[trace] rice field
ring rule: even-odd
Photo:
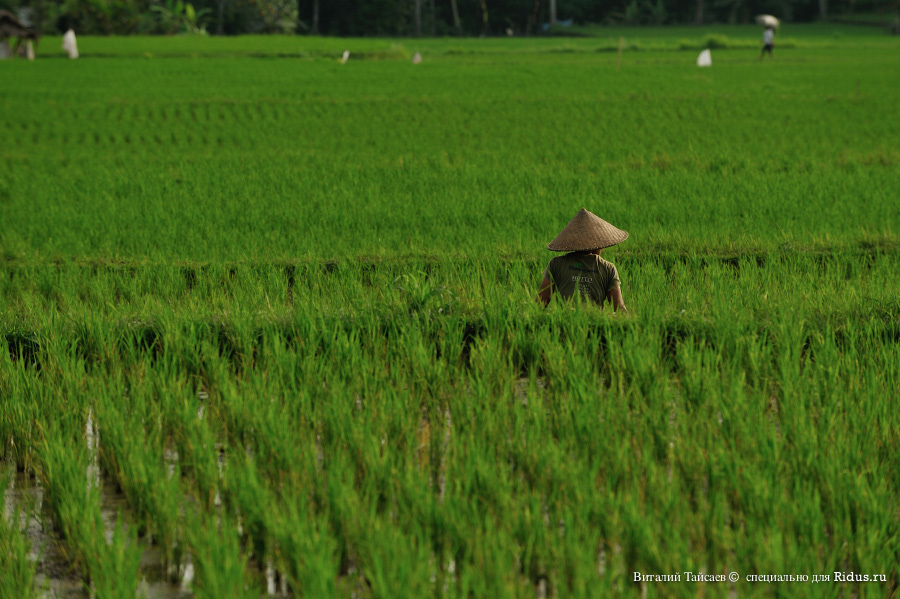
[[[775,60],[759,62],[756,28],[599,30],[594,37],[555,39],[346,40],[303,38],[83,38],[78,62],[58,58],[55,39],[42,40],[36,62],[0,61],[0,490],[0,599],[262,598],[897,597],[900,574],[900,300],[900,118],[900,42],[875,29],[824,26],[786,26],[776,39]],[[628,313],[535,301],[549,242],[582,206],[630,233],[624,244],[603,251],[620,273]],[[696,68],[696,53],[713,39],[713,68]],[[634,575],[681,577],[670,583]]]

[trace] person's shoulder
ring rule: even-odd
[[[616,266],[611,262],[605,259],[600,256],[596,256],[597,262],[598,267],[602,269],[609,270],[616,270]]]
[[[555,256],[550,259],[544,272],[545,275],[550,275],[550,278],[555,280],[558,273],[559,273],[560,269],[564,267],[564,262],[560,260],[565,256]]]
[[[618,278],[618,272],[617,268],[615,264],[609,261],[598,256],[597,266],[598,270],[605,273],[609,276],[614,278]]]

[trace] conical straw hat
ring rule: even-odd
[[[587,210],[582,208],[557,236],[554,240],[547,245],[548,249],[554,251],[589,251],[609,247],[620,243],[628,238],[629,234],[605,221]]]

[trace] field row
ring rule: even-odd
[[[539,146],[555,150],[562,141],[582,147],[582,151],[599,151],[605,157],[604,145],[620,147],[638,130],[661,142],[686,124],[696,123],[697,129],[684,132],[681,142],[687,146],[697,145],[705,138],[709,148],[715,147],[725,133],[740,148],[756,149],[756,143],[780,146],[780,127],[790,130],[812,126],[811,117],[803,114],[803,109],[828,109],[820,126],[831,126],[840,144],[854,147],[864,140],[878,140],[888,124],[868,121],[865,111],[883,108],[883,100],[872,96],[826,95],[816,98],[781,95],[737,128],[732,120],[736,98],[723,90],[700,98],[693,95],[667,99],[648,94],[619,97],[593,96],[563,100],[545,96],[517,99],[515,112],[491,115],[491,108],[476,98],[434,99],[412,95],[404,98],[362,96],[337,102],[332,99],[251,100],[239,102],[219,100],[184,102],[160,101],[88,103],[82,106],[44,106],[4,114],[0,121],[19,142],[34,143],[37,149],[56,147],[60,141],[75,141],[92,132],[105,135],[122,132],[175,134],[189,132],[221,133],[237,127],[251,148],[262,143],[252,134],[262,128],[276,145],[302,142],[296,136],[304,132],[309,136],[326,127],[334,144],[353,132],[362,146],[379,128],[394,127],[391,137],[380,141],[385,147],[398,149],[414,140],[424,144],[420,127],[457,137],[469,144],[501,133],[532,141],[539,130],[559,128],[565,134],[562,140],[544,139]],[[517,118],[525,114],[537,119],[540,125],[529,131],[515,127]],[[657,151],[682,154],[671,142],[658,144]],[[512,155],[534,148],[510,146],[501,149]],[[822,149],[810,147],[810,156],[819,156]],[[754,92],[739,100],[751,101],[758,95]],[[453,136],[439,145],[454,146]],[[586,123],[587,130],[571,126],[575,123]]]
[[[256,59],[55,61],[13,66],[15,84],[0,92],[0,127],[13,133],[0,150],[0,251],[7,262],[39,264],[63,260],[211,262],[325,260],[351,256],[528,254],[544,246],[582,206],[632,234],[625,248],[641,251],[772,251],[785,244],[806,248],[855,247],[862,243],[897,243],[895,224],[900,220],[894,190],[900,163],[900,121],[893,117],[897,103],[896,52],[885,48],[868,51],[849,47],[774,63],[734,63],[709,71],[651,56],[618,70],[583,54],[551,53],[538,59],[509,57],[449,60],[419,67],[396,61],[339,64]]]
[[[377,260],[393,256],[537,255],[579,208],[587,207],[632,235],[621,249],[666,253],[772,252],[784,247],[809,250],[895,244],[899,208],[892,195],[896,167],[848,165],[842,169],[772,172],[747,170],[741,159],[722,159],[703,170],[673,166],[663,157],[649,161],[639,158],[606,168],[565,166],[488,168],[463,162],[455,166],[456,155],[382,157],[386,164],[339,164],[327,159],[328,154],[311,153],[293,156],[305,168],[293,170],[253,155],[236,154],[227,159],[176,156],[154,168],[139,168],[139,157],[117,156],[100,166],[77,159],[65,165],[18,162],[0,188],[0,203],[4,203],[3,258],[18,265],[44,264],[72,259],[106,262],[291,262],[358,257]],[[251,202],[245,193],[249,185],[259,194]]]
[[[876,101],[847,98],[832,101],[830,121],[837,141],[847,148],[837,153],[830,148],[809,147],[803,156],[787,158],[765,152],[784,147],[783,133],[774,129],[783,126],[789,131],[805,125],[780,109],[794,100],[786,97],[739,130],[730,123],[733,100],[724,98],[670,100],[663,105],[653,98],[641,97],[631,102],[592,100],[555,102],[552,114],[543,100],[524,100],[518,103],[518,113],[487,117],[479,103],[413,100],[399,104],[391,100],[341,103],[237,103],[149,104],[127,107],[104,105],[78,112],[41,110],[32,114],[19,112],[0,119],[14,143],[5,149],[6,160],[90,159],[97,150],[110,145],[128,145],[129,151],[155,161],[168,162],[159,152],[167,146],[177,146],[182,160],[213,154],[226,163],[231,155],[221,156],[221,144],[226,143],[230,152],[274,151],[278,148],[294,153],[353,154],[357,160],[381,155],[385,164],[398,165],[398,158],[427,166],[430,157],[443,156],[445,162],[481,167],[505,164],[556,164],[560,167],[613,167],[631,161],[661,162],[663,168],[704,168],[725,161],[752,172],[801,172],[853,165],[896,168],[900,162],[896,148],[878,143],[862,144],[863,140],[878,140],[882,123],[856,122],[867,109],[874,109]],[[517,121],[525,113],[543,120],[543,126],[567,131],[562,138],[536,143],[538,130],[520,130]],[[438,145],[420,134],[426,125],[443,141]],[[651,128],[649,119],[634,110],[641,105],[659,122]],[[462,146],[478,153],[477,162],[459,152]],[[630,142],[639,134],[649,146],[639,149]],[[507,147],[496,147],[497,134],[514,143]],[[683,135],[675,135],[691,122],[698,126]],[[330,123],[327,136],[313,134]],[[571,128],[572,123],[590,123],[586,129]],[[393,129],[389,137],[381,137],[380,129]],[[756,156],[752,162],[738,156]]]
[[[757,324],[690,317],[665,323],[560,309],[530,316],[512,302],[486,307],[476,327],[431,297],[389,319],[363,315],[263,324],[258,320],[178,320],[175,314],[125,332],[102,314],[67,331],[51,317],[38,335],[36,360],[0,351],[1,392],[21,399],[0,406],[5,458],[40,476],[57,530],[74,565],[100,589],[106,580],[139,580],[142,540],[161,551],[177,579],[191,563],[196,597],[260,596],[265,585],[264,571],[246,565],[271,563],[293,592],[350,596],[355,587],[374,597],[522,596],[539,590],[558,597],[629,596],[638,592],[627,574],[636,571],[781,572],[875,571],[891,574],[889,583],[842,588],[861,597],[880,597],[895,587],[900,533],[893,508],[900,486],[891,458],[900,448],[898,415],[884,399],[900,384],[897,311],[854,315],[841,326],[829,319],[826,327],[783,308]],[[92,459],[127,499],[127,527],[108,544],[97,494],[83,492]],[[698,587],[648,587],[648,596],[696,596]],[[769,596],[770,589],[740,583],[738,596]],[[98,433],[95,455],[84,435],[91,417]],[[811,586],[799,586],[794,597],[819,596]],[[823,277],[833,285],[847,273],[841,268]],[[112,595],[134,597],[134,586]],[[879,282],[878,266],[866,274]]]
[[[216,313],[286,315],[295,320],[334,313],[347,316],[400,313],[419,302],[449,302],[459,314],[478,314],[485,310],[530,304],[551,253],[539,260],[534,257],[488,260],[481,258],[411,258],[399,260],[311,262],[156,265],[89,265],[67,264],[5,267],[0,282],[0,307],[7,324],[14,318],[38,327],[47,318],[115,317],[133,313],[178,313],[188,309],[199,315]],[[784,250],[770,254],[752,254],[747,256],[618,254],[607,256],[617,265],[625,293],[636,312],[650,321],[688,309],[693,316],[717,317],[736,313],[739,320],[754,320],[757,314],[777,313],[785,307],[811,314],[854,313],[868,307],[895,305],[897,282],[894,275],[898,258],[896,250],[877,249],[833,254]],[[544,313],[536,305],[530,314]]]

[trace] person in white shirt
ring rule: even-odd
[[[76,37],[73,29],[69,28],[63,36],[62,48],[67,52],[69,58],[76,59],[80,56],[77,47]]]
[[[763,48],[760,55],[760,60],[762,60],[767,51],[771,59],[773,55],[774,39],[774,29],[771,27],[765,27],[763,34]]]

